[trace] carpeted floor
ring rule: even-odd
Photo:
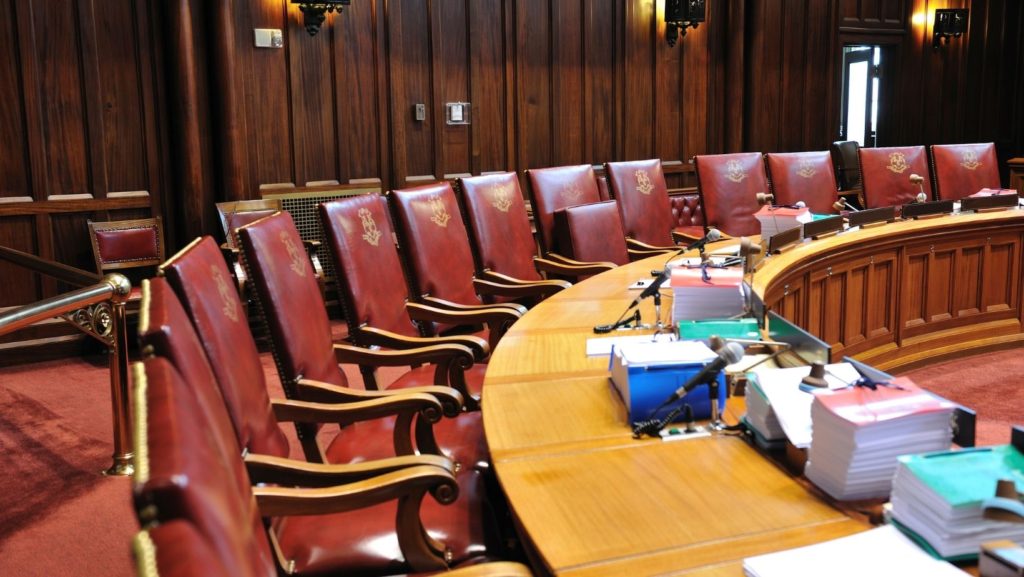
[[[110,411],[106,357],[80,358],[0,369],[0,575],[64,577],[101,574],[112,577],[135,575],[128,545],[137,527],[131,504],[129,479],[100,477],[99,472],[110,464]],[[1024,355],[1019,351],[1006,351],[938,365],[908,373],[921,386],[978,410],[978,444],[1007,443],[1010,424],[1024,415],[1024,395],[1019,393],[1024,383]],[[262,355],[274,397],[283,397],[270,354]],[[294,455],[300,455],[293,428],[284,427],[292,441]],[[381,375],[382,384],[389,382],[400,370],[393,369]],[[362,382],[354,370],[346,371],[352,382]]]

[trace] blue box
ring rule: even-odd
[[[699,340],[667,343],[629,343],[613,348],[609,366],[612,382],[626,406],[630,423],[655,417],[654,412],[661,404],[709,362],[717,357],[716,353]],[[691,405],[695,419],[706,419],[711,417],[710,387],[702,383],[685,396],[658,412],[657,417],[663,418],[674,408],[685,403]],[[717,374],[719,408],[724,408],[727,395],[724,372]]]

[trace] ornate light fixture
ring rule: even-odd
[[[673,48],[680,36],[685,36],[687,27],[697,28],[698,24],[706,20],[706,0],[666,0],[665,16],[666,26],[666,39],[669,46]]]
[[[958,38],[967,31],[967,26],[969,14],[969,9],[936,9],[933,27],[933,49],[937,49],[944,43],[948,43],[950,38]]]
[[[298,4],[300,10],[304,16],[304,25],[306,30],[311,36],[315,36],[324,22],[326,17],[326,13],[332,13],[336,11],[340,14],[345,6],[350,5],[351,0],[323,0],[315,1],[291,0],[291,4]]]

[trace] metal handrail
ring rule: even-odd
[[[0,258],[67,283],[88,286],[0,313],[0,337],[50,318],[61,318],[86,334],[103,342],[108,348],[110,355],[110,377],[113,430],[113,463],[104,473],[108,475],[132,475],[132,436],[130,422],[126,303],[131,291],[131,282],[122,274],[109,274],[104,277],[16,250],[0,246]]]

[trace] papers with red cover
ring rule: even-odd
[[[813,215],[808,208],[794,208],[771,206],[764,206],[754,215],[761,224],[761,237],[766,240],[777,233],[796,227],[813,220]]]
[[[811,408],[812,438],[805,475],[818,486],[838,500],[887,497],[891,489],[891,481],[896,468],[898,455],[945,450],[950,447],[952,435],[950,417],[956,405],[921,389],[909,379],[902,377],[891,380],[890,386],[878,386],[876,390],[864,387],[852,387],[831,392],[823,391],[816,394]]]
[[[744,309],[743,286],[743,273],[741,268],[722,268],[680,267],[672,270],[670,282],[674,297],[673,306],[673,325],[680,320],[720,319],[732,317],[742,313]]]

